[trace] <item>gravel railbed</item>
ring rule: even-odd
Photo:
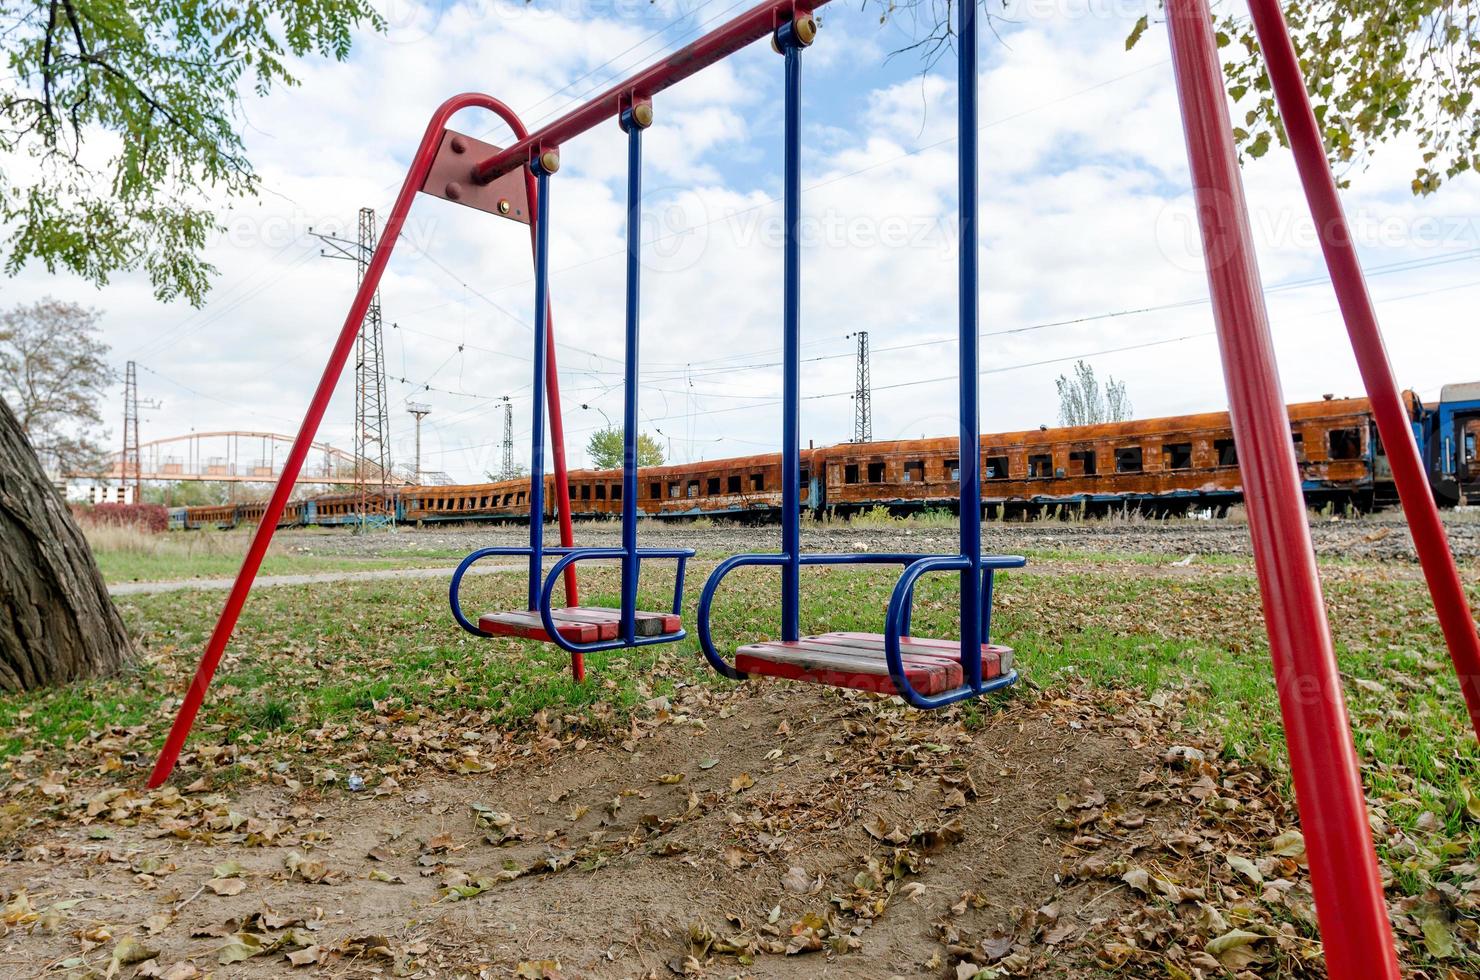
[[[1116,520],[985,522],[983,544],[991,552],[1144,554],[1176,556],[1199,555],[1247,556],[1251,553],[1248,525],[1240,520]],[[327,528],[282,531],[276,536],[280,547],[296,553],[368,557],[381,555],[451,557],[481,547],[526,545],[528,530],[518,525],[473,523],[457,525],[406,526],[362,534]],[[953,525],[904,522],[887,525],[808,522],[802,532],[804,550],[820,552],[954,552],[957,532]],[[1386,513],[1357,519],[1312,518],[1311,529],[1316,551],[1322,557],[1370,561],[1415,562],[1410,536],[1399,514]],[[691,547],[702,555],[776,550],[780,542],[777,525],[749,526],[717,520],[708,526],[685,522],[662,522],[644,519],[639,532],[642,546]],[[1480,558],[1480,515],[1471,510],[1446,514],[1446,525],[1452,548],[1460,562]],[[576,525],[576,540],[579,545],[613,547],[621,545],[618,521],[589,521]],[[556,541],[552,528],[546,540]]]

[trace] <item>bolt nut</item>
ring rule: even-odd
[[[539,162],[541,169],[548,174],[553,174],[558,171],[560,164],[560,158],[558,152],[554,150],[547,150],[540,155]]]
[[[814,17],[809,13],[797,17],[793,23],[794,34],[798,42],[804,46],[810,45],[816,39],[817,29],[817,23]]]
[[[464,138],[459,135],[454,135],[449,142],[449,146],[453,153],[461,154],[467,151],[467,144]]]
[[[502,199],[498,202],[497,206],[499,213],[506,215],[510,213],[511,209],[511,203],[506,199]]]
[[[654,115],[652,106],[650,102],[640,102],[633,106],[631,112],[632,119],[639,128],[648,128],[653,122]]]
[[[448,199],[456,201],[462,199],[463,190],[462,185],[456,181],[451,181],[446,185],[444,193]]]

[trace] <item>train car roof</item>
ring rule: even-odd
[[[1472,382],[1468,383],[1457,383],[1444,385],[1441,389],[1440,402],[1457,402],[1480,401],[1480,382]]]
[[[1113,438],[1124,438],[1208,428],[1225,428],[1230,424],[1227,411],[1151,418],[1073,427],[1063,426],[1008,432],[983,432],[982,441],[989,446],[1074,442],[1089,442]],[[843,443],[828,447],[830,451],[850,454],[882,454],[923,450],[934,451],[954,449],[959,443],[955,437],[924,438],[867,443]],[[1370,403],[1364,398],[1334,398],[1319,401],[1292,404],[1288,407],[1291,420],[1306,421],[1329,417],[1337,417],[1366,412]]]

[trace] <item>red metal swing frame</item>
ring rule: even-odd
[[[1329,974],[1338,980],[1396,980],[1400,975],[1373,847],[1355,752],[1310,536],[1239,171],[1222,71],[1208,0],[1168,0],[1165,4],[1177,87],[1250,528],[1298,807],[1306,833],[1312,884]],[[540,220],[528,164],[594,126],[772,32],[827,0],[768,0],[546,126],[527,135],[507,106],[485,95],[461,95],[448,101],[434,113],[276,487],[149,782],[157,787],[172,770],[255,577],[414,196],[423,186],[449,135],[445,123],[459,109],[476,105],[497,112],[515,129],[516,143],[462,169],[467,181],[451,181],[436,195],[457,201],[464,190],[484,188],[524,167],[531,221]],[[1279,0],[1250,0],[1252,17],[1322,249],[1472,723],[1480,736],[1480,642],[1391,368]],[[570,524],[552,334],[549,339],[549,400],[563,544],[570,544]],[[574,603],[574,574],[566,586]]]

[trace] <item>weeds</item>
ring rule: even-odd
[[[852,516],[849,523],[854,526],[866,528],[875,527],[892,527],[904,524],[904,519],[894,516],[887,507],[876,506],[860,512]]]
[[[99,567],[107,582],[180,580],[189,578],[230,576],[238,570],[253,532],[246,529],[224,530],[207,529],[152,533],[134,526],[84,525],[83,530]],[[263,575],[403,567],[424,564],[436,556],[409,553],[393,558],[332,557],[298,553],[278,541],[270,547],[262,568]]]

